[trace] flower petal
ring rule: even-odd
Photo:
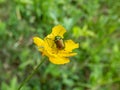
[[[67,58],[57,57],[49,57],[50,62],[54,64],[65,64],[70,62],[71,61]]]
[[[61,36],[63,39],[63,35],[66,31],[66,29],[62,26],[60,25],[58,25],[52,28],[52,34],[55,36],[53,37],[57,36]]]
[[[79,46],[78,42],[77,44],[75,43],[71,40],[67,40],[66,42],[65,40],[65,50],[70,52],[74,49],[79,47]]]
[[[44,41],[49,48],[55,47],[55,43],[53,39],[51,38],[46,37],[44,40]]]
[[[59,56],[65,57],[69,57],[77,55],[77,53],[59,53]]]
[[[38,37],[33,37],[33,41],[38,47],[43,46],[44,41],[40,38]]]

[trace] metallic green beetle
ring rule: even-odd
[[[62,37],[58,36],[55,36],[55,40],[54,40],[57,48],[60,50],[64,49],[65,47],[64,41],[63,41]]]

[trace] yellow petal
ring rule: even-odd
[[[70,52],[74,49],[79,47],[79,46],[78,42],[77,44],[75,43],[71,40],[67,40],[66,42],[65,40],[65,50]]]
[[[33,37],[33,41],[38,47],[43,46],[44,41],[38,37]]]
[[[54,64],[65,64],[70,62],[71,61],[67,58],[57,57],[49,57],[50,62]]]
[[[46,46],[50,48],[55,47],[55,43],[53,39],[46,37],[44,40],[44,41],[46,44]]]
[[[59,56],[65,57],[69,57],[77,55],[77,53],[60,53]]]
[[[63,35],[66,31],[66,30],[63,26],[59,25],[58,25],[52,28],[52,35],[54,35],[54,37],[57,36],[61,36],[63,39]]]
[[[49,56],[49,55],[45,49],[41,49],[40,47],[39,51],[40,51],[42,55]]]

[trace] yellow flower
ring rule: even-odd
[[[52,33],[48,35],[43,39],[45,40],[42,40],[42,39],[38,37],[34,37],[33,40],[34,42],[37,46],[40,52],[42,52],[42,54],[49,57],[50,62],[54,63],[55,64],[64,64],[70,62],[69,57],[76,55],[78,53],[73,53],[72,50],[79,47],[79,44],[74,43],[72,40],[67,40],[63,41],[63,37],[64,39],[63,35],[66,31],[65,28],[60,25],[58,25],[52,28]]]

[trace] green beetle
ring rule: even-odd
[[[55,40],[54,40],[57,48],[60,50],[64,49],[65,47],[64,41],[63,40],[61,36],[55,36]]]

